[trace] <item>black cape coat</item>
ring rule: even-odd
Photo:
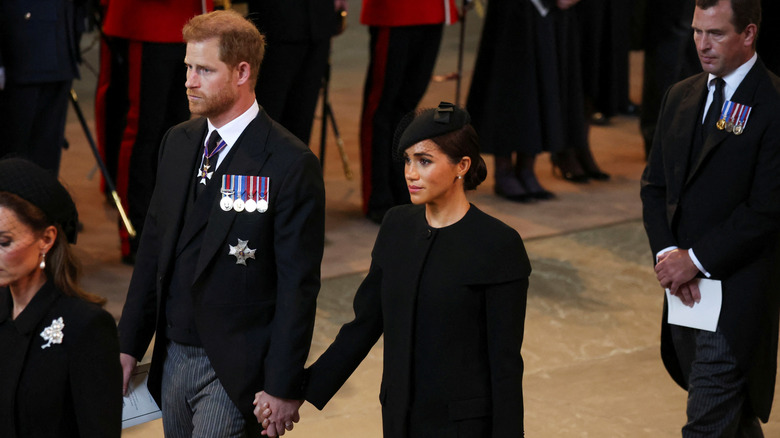
[[[472,206],[464,218],[451,226],[437,229],[427,225],[424,206],[405,205],[392,209],[386,215],[375,244],[370,271],[358,290],[354,300],[355,319],[342,327],[334,342],[310,368],[306,399],[321,409],[346,381],[384,333],[384,367],[380,393],[385,438],[474,436],[523,437],[522,361],[521,354],[528,282],[531,267],[521,239],[516,231]]]

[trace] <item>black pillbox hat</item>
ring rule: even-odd
[[[53,224],[59,224],[70,243],[75,243],[77,235],[78,212],[74,203],[68,192],[57,179],[54,175],[35,164],[27,160],[19,158],[9,158],[0,160],[0,192],[12,193],[29,202],[41,210]]]

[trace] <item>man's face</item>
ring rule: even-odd
[[[750,58],[753,54],[752,45],[755,34],[755,25],[750,25],[741,33],[737,33],[732,22],[732,12],[730,0],[720,0],[717,5],[707,9],[695,8],[692,26],[698,54],[703,70],[716,76],[721,77],[731,73]]]
[[[190,110],[193,114],[209,118],[217,126],[221,126],[220,116],[227,114],[238,99],[238,71],[231,68],[219,59],[219,43],[217,37],[204,41],[187,43],[185,61],[187,72],[187,79],[185,83]]]

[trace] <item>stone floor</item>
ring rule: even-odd
[[[493,196],[490,178],[469,197],[477,206],[516,228],[525,240],[534,270],[531,279],[523,354],[526,364],[524,384],[526,432],[532,437],[653,437],[678,435],[683,423],[686,395],[666,374],[659,358],[659,332],[663,294],[654,282],[649,247],[640,221],[639,177],[644,165],[643,147],[636,118],[615,117],[608,126],[591,128],[590,136],[593,152],[603,169],[612,174],[611,182],[574,185],[553,177],[548,155],[540,156],[536,168],[543,185],[557,194],[556,200],[528,205],[508,202]],[[358,23],[359,1],[350,0],[349,29],[333,41],[331,100],[354,178],[346,179],[332,133],[326,144],[325,177],[327,197],[326,240],[322,285],[310,361],[317,357],[333,339],[340,325],[351,319],[351,299],[369,264],[369,255],[378,227],[362,217],[360,206],[358,127],[362,84],[367,62],[367,30]],[[76,199],[84,226],[77,247],[86,271],[83,282],[86,289],[109,297],[108,310],[119,318],[132,269],[120,263],[116,231],[117,215],[99,191],[99,177],[81,127],[72,113],[66,128],[71,147],[63,156],[62,177]],[[302,420],[288,437],[381,437],[381,424],[378,397],[381,369],[382,345],[381,341],[322,413],[307,404],[301,409]],[[82,70],[83,79],[74,85],[81,98],[81,106],[94,133],[92,110],[95,81],[96,51],[88,37],[84,42],[88,64]],[[466,94],[482,21],[473,11],[468,17],[464,48],[464,87]],[[446,29],[435,74],[442,75],[456,70],[459,26]],[[441,100],[455,100],[455,82],[432,82],[422,104],[433,107]],[[124,430],[124,437],[162,437],[161,425],[158,421]],[[641,53],[632,54],[631,97],[639,101]],[[780,425],[775,416],[764,428],[767,437],[780,437]],[[310,146],[320,154],[319,135],[314,136]],[[316,119],[314,132],[318,134],[320,121]]]

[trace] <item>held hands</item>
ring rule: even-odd
[[[662,287],[670,289],[671,293],[680,298],[685,305],[691,307],[696,303],[700,302],[701,295],[695,278],[699,271],[695,264],[692,261],[687,250],[675,249],[659,256],[659,260],[655,267],[655,271],[659,282]]]
[[[291,431],[300,418],[298,411],[303,402],[302,400],[293,400],[277,398],[263,391],[256,393],[253,405],[255,406],[254,413],[258,421],[265,430],[261,433],[270,437],[282,436],[286,431]]]

